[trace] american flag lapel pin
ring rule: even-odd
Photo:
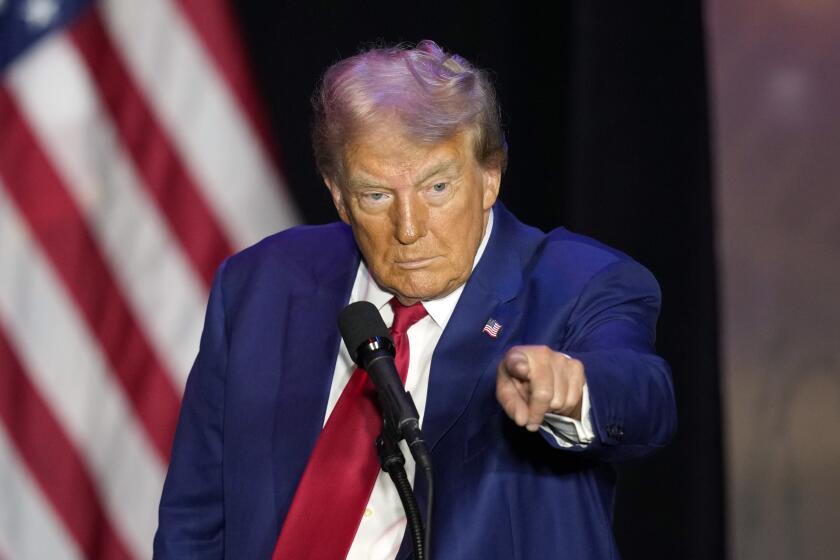
[[[487,334],[493,338],[497,338],[498,334],[502,327],[501,323],[492,318],[489,318],[483,328],[482,332]]]

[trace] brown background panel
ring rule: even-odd
[[[824,1],[711,0],[707,5],[715,142],[719,258],[721,274],[723,354],[728,465],[731,550],[737,560],[794,558],[806,560],[836,558],[840,547],[840,259],[840,4]]]

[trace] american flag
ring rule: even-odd
[[[493,338],[497,338],[498,334],[502,327],[502,326],[499,322],[492,318],[489,318],[484,326],[482,330],[483,333],[486,333]]]
[[[245,69],[243,53],[228,4],[221,0],[0,0],[0,321],[0,558],[7,560],[83,558],[150,558],[159,500],[183,387],[198,345],[207,293],[215,268],[226,255],[297,221],[269,148],[268,133]]]

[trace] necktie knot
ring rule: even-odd
[[[394,319],[391,328],[392,335],[404,334],[414,324],[427,315],[427,311],[419,301],[409,306],[402,305],[396,298],[392,298],[389,302],[394,313]]]

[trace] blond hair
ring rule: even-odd
[[[425,40],[413,47],[406,45],[370,49],[336,63],[327,69],[312,99],[314,114],[312,138],[316,163],[322,175],[335,180],[342,176],[344,154],[356,137],[385,118],[396,116],[410,139],[421,143],[440,143],[465,130],[472,131],[474,155],[482,165],[497,164],[504,170],[507,160],[507,150],[495,92],[486,71],[478,69],[458,55],[446,53],[433,41]]]

